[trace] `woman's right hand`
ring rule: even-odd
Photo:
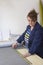
[[[17,43],[13,43],[12,46],[12,48],[17,48],[18,44],[17,46]]]

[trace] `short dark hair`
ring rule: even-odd
[[[30,17],[34,22],[37,21],[37,17],[38,13],[34,10],[36,9],[31,10],[28,14],[27,17]]]

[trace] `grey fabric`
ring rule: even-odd
[[[6,47],[8,48],[0,48],[0,65],[29,65],[17,52],[13,49],[10,47]]]

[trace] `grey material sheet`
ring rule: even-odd
[[[29,65],[20,55],[16,52],[17,51],[11,48],[12,47],[8,47],[6,48],[0,48],[0,65]]]

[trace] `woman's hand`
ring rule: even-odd
[[[12,48],[17,48],[18,44],[17,46],[17,43],[13,43],[12,46]]]
[[[28,53],[26,53],[22,56],[25,58],[26,57],[28,57],[32,54]]]

